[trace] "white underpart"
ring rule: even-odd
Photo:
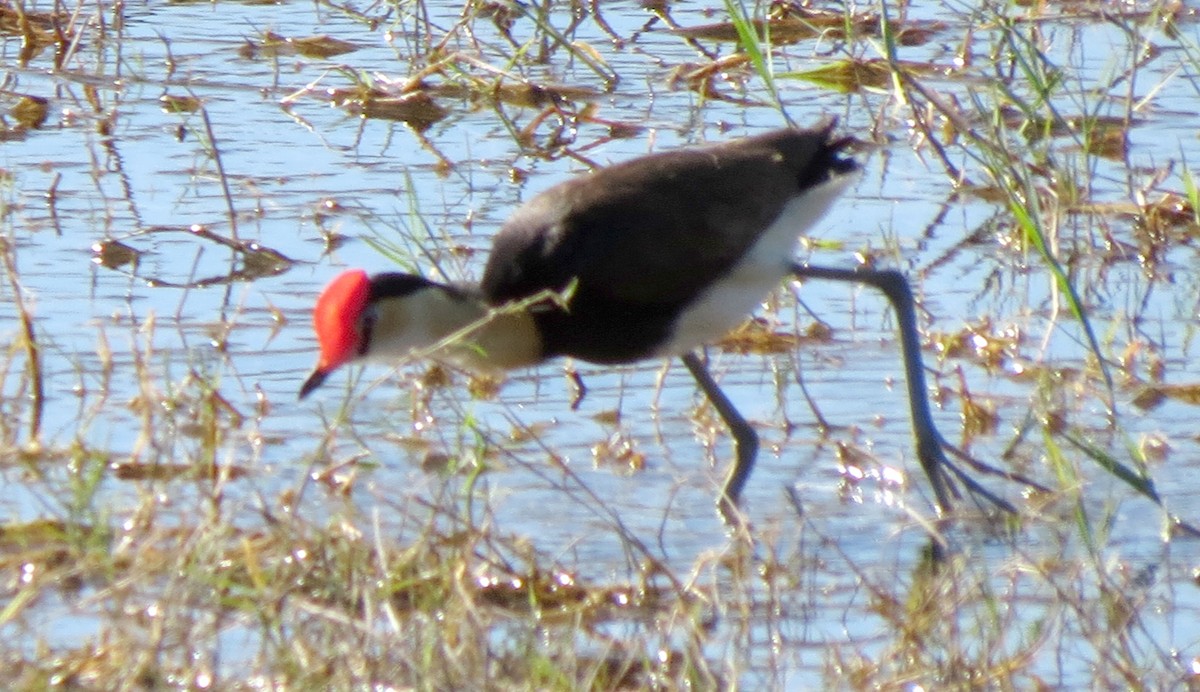
[[[666,357],[682,355],[722,337],[739,324],[762,303],[790,272],[799,237],[823,215],[855,176],[850,174],[838,176],[795,197],[786,204],[777,218],[762,234],[758,240],[728,274],[705,290],[677,319],[672,335],[658,350],[658,355]]]
[[[365,359],[377,361],[394,361],[410,358],[417,352],[427,349],[449,334],[482,314],[482,310],[462,301],[456,301],[442,289],[431,286],[400,297],[385,299],[372,306],[376,313],[370,347]]]

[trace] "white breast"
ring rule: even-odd
[[[666,357],[682,355],[723,336],[743,321],[789,274],[799,236],[821,217],[845,188],[854,176],[844,174],[811,189],[787,203],[777,218],[762,234],[758,240],[732,269],[703,292],[677,319],[671,338],[659,348],[658,355]]]

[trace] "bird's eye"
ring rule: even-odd
[[[361,331],[359,336],[357,356],[365,356],[371,344],[373,330],[377,317],[377,312],[374,306],[369,306],[364,310],[360,319]]]

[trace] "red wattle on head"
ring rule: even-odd
[[[350,270],[341,274],[328,284],[318,299],[313,312],[314,327],[320,346],[318,371],[328,371],[354,358],[359,352],[362,335],[358,329],[359,318],[369,302],[370,290],[370,280],[366,272],[359,270]]]

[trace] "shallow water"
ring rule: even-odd
[[[197,378],[210,382],[247,421],[224,441],[216,456],[252,472],[227,490],[247,507],[302,487],[302,510],[321,513],[331,501],[303,479],[324,462],[327,423],[348,400],[351,420],[335,433],[328,460],[367,459],[350,499],[370,514],[444,492],[445,479],[420,467],[430,452],[470,458],[482,447],[496,470],[483,477],[495,523],[601,580],[634,570],[616,521],[683,573],[727,545],[712,504],[729,454],[728,440],[679,364],[650,363],[616,370],[575,364],[589,391],[578,411],[561,362],[513,374],[494,400],[471,399],[460,376],[419,404],[424,366],[339,373],[304,403],[294,397],[315,355],[307,314],[322,284],[347,267],[394,268],[368,239],[403,248],[412,269],[457,280],[477,278],[492,234],[520,202],[586,166],[571,158],[526,157],[500,116],[526,126],[535,110],[443,99],[449,115],[419,135],[402,123],[360,118],[330,106],[320,91],[349,85],[341,66],[403,80],[422,39],[400,12],[391,17],[392,38],[328,7],[308,5],[174,4],[152,2],[128,9],[119,40],[84,42],[63,71],[52,72],[47,55],[18,65],[19,37],[3,40],[6,108],[22,93],[48,98],[51,111],[46,125],[0,145],[7,232],[43,349],[46,397],[44,440],[53,448],[80,439],[118,460],[184,461],[201,445],[187,439],[188,407],[160,411],[153,431],[141,425],[139,380],[189,395]],[[764,446],[743,502],[748,516],[776,545],[827,566],[809,572],[773,684],[802,686],[820,681],[830,646],[869,650],[882,622],[861,614],[858,586],[836,563],[850,563],[870,580],[913,571],[924,536],[908,513],[929,517],[931,495],[914,456],[892,319],[882,298],[867,291],[808,282],[799,296],[834,332],[828,343],[805,342],[794,356],[745,356],[709,350],[726,391],[761,432]],[[801,124],[836,115],[842,129],[869,142],[878,118],[882,147],[860,153],[865,173],[811,235],[824,245],[804,255],[812,263],[851,267],[860,250],[911,274],[920,301],[923,332],[950,335],[986,320],[995,332],[1019,332],[1019,363],[1038,373],[1091,368],[1085,339],[1033,249],[1012,250],[1019,241],[1005,209],[955,190],[928,148],[913,150],[902,110],[881,91],[844,95],[793,79],[780,81],[787,110]],[[941,358],[927,346],[942,433],[959,443],[963,389],[996,407],[997,431],[968,441],[971,453],[997,466],[1041,397],[1055,398],[1071,424],[1128,464],[1126,449],[1160,437],[1172,450],[1150,470],[1167,507],[1186,519],[1197,520],[1195,407],[1176,400],[1142,413],[1115,362],[1118,432],[1109,432],[1103,386],[1095,376],[1048,385],[964,358]],[[1200,375],[1193,346],[1200,275],[1192,243],[1171,244],[1152,273],[1128,261],[1102,262],[1098,248],[1135,244],[1130,217],[1069,215],[1058,239],[1107,356],[1117,359],[1131,342],[1162,360],[1168,383],[1194,383]],[[640,128],[626,139],[610,139],[604,125],[584,124],[571,133],[573,150],[599,165],[691,142],[717,141],[778,127],[782,117],[769,106],[710,99],[665,84],[672,66],[698,59],[694,49],[656,24],[619,48],[590,21],[574,37],[597,48],[621,81],[595,99],[596,116]],[[1091,198],[1113,204],[1181,187],[1180,170],[1195,146],[1196,64],[1178,53],[1147,63],[1135,83],[1118,82],[1101,108],[1119,112],[1123,90],[1153,99],[1130,134],[1127,159],[1083,158],[1065,141],[1057,152],[1090,163]],[[1098,512],[1111,512],[1110,560],[1132,571],[1159,566],[1157,586],[1170,591],[1170,615],[1150,638],[1179,649],[1183,661],[1200,654],[1195,586],[1172,583],[1197,562],[1194,545],[1161,542],[1162,515],[1089,462],[1081,462]],[[1065,20],[1045,24],[1050,50],[1098,85],[1120,72],[1125,35],[1103,22]],[[241,258],[186,230],[195,223],[227,238],[252,239],[295,262],[279,275],[187,288],[190,282],[229,275]],[[239,52],[261,27],[288,36],[326,34],[359,44],[359,50],[330,59],[243,57]],[[58,514],[59,502],[13,467],[0,494],[10,522]],[[90,637],[96,624],[84,614],[47,605],[50,642],[67,646]],[[107,268],[93,262],[92,244],[116,239],[142,252],[137,267]],[[586,65],[556,54],[544,68],[551,81],[604,88]],[[227,201],[202,114],[163,112],[163,92],[200,98],[231,194]],[[952,22],[936,41],[905,51],[906,59],[945,63],[963,32]],[[621,35],[633,35],[649,18],[635,3],[604,3],[604,17]],[[783,50],[777,71],[809,68],[833,45],[801,43]],[[1014,454],[1027,472],[1050,485],[1036,426]],[[770,315],[787,331],[806,328],[812,320],[785,289]],[[1014,550],[967,531],[962,539],[978,560],[1007,564]],[[614,436],[645,459],[636,471],[593,451]],[[115,478],[103,481],[115,517],[140,490]],[[862,481],[839,469],[838,443],[866,456]],[[796,365],[832,431],[822,434],[794,378]],[[1016,552],[1059,554],[1061,544],[1034,536]],[[943,96],[965,98],[972,85],[930,77]],[[1045,662],[1068,685],[1089,666]],[[14,396],[23,359],[13,352],[5,392]],[[508,49],[495,33],[479,38],[484,56]],[[1018,503],[1020,488],[991,478],[983,482]],[[718,81],[730,97],[763,99],[752,79],[749,93]],[[946,16],[936,3],[916,4],[913,15]],[[13,291],[6,285],[1,306],[15,326]],[[323,233],[344,235],[346,242],[327,252]],[[455,6],[432,23],[448,27],[459,15]],[[801,518],[786,497],[790,487],[804,506]],[[712,19],[679,9],[680,23]],[[537,431],[532,440],[510,441],[523,427]],[[187,496],[172,500],[185,515],[193,505]],[[811,532],[836,540],[836,555]],[[1062,112],[1080,110],[1065,97]]]

